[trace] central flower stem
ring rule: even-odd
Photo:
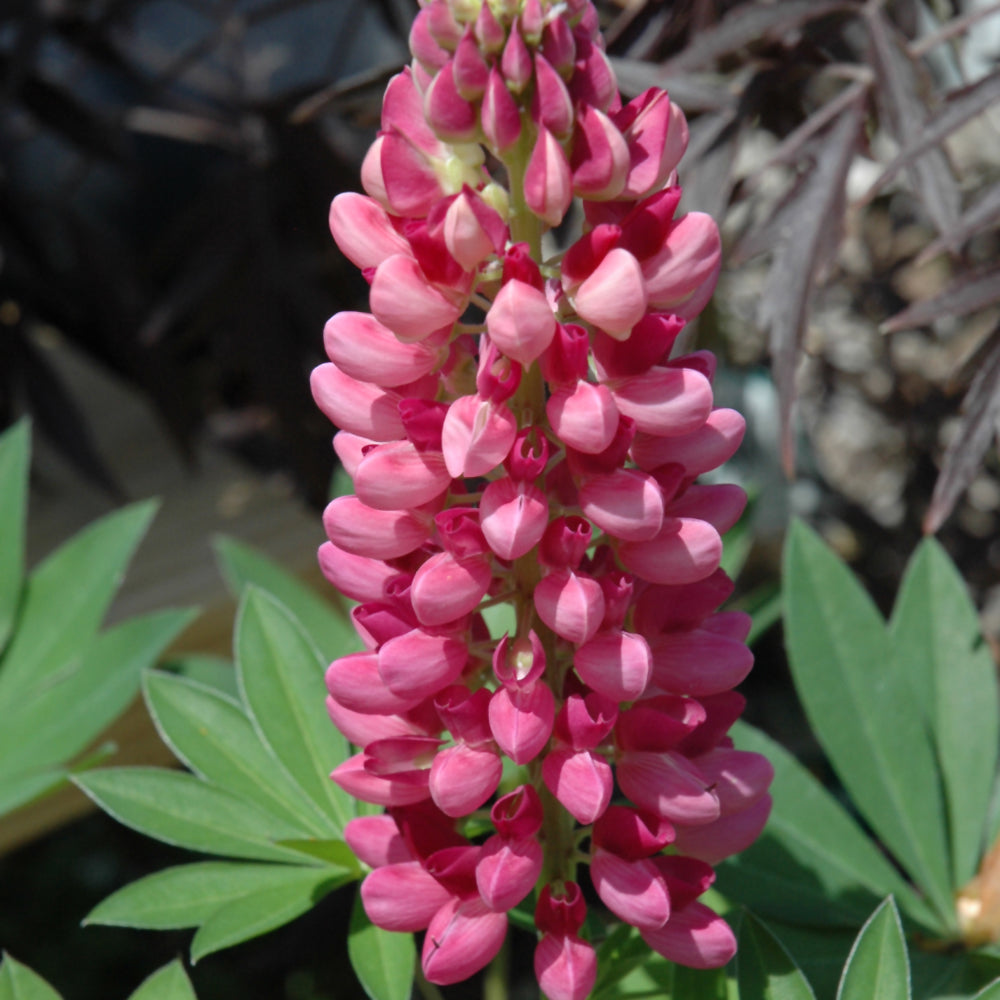
[[[574,851],[574,820],[542,782],[540,757],[530,764],[531,779],[541,798],[544,816],[540,838],[545,853],[539,882],[540,887],[554,881],[573,881],[575,876]],[[534,591],[543,574],[535,551],[514,561],[514,574],[517,591],[517,619],[522,628],[534,627],[546,655],[545,681],[556,696],[558,712],[564,678],[569,665],[560,661],[560,643],[554,633],[535,616],[533,606]],[[522,137],[506,164],[509,180],[510,206],[509,224],[512,243],[527,243],[532,260],[542,265],[542,222],[528,207],[525,198],[525,173],[536,132],[528,114],[522,117]],[[546,390],[540,364],[525,365],[520,385],[509,403],[521,427],[534,426],[553,441],[545,412]]]

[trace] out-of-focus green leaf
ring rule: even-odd
[[[0,1000],[61,1000],[60,996],[48,983],[26,966],[16,961],[8,954],[4,954],[3,961],[0,965]]]
[[[753,647],[759,638],[772,627],[780,621],[783,611],[783,600],[780,586],[776,583],[760,585],[739,602],[738,607],[752,616],[752,625],[746,641],[748,646]]]
[[[738,933],[738,948],[736,964],[740,1000],[816,1000],[813,992],[798,966],[768,927],[747,911],[741,921]]]
[[[130,997],[129,1000],[198,1000],[190,981],[180,961],[174,961],[151,975],[142,983]]]
[[[1000,1000],[1000,979],[998,979],[988,985],[973,997],[972,1000]]]
[[[37,770],[68,760],[87,746],[125,709],[138,693],[141,674],[192,619],[193,611],[167,610],[129,620],[98,635],[86,650],[74,668],[53,678],[47,686],[35,687],[21,700],[0,729],[0,767],[6,769]]]
[[[247,896],[277,888],[298,877],[304,869],[292,865],[222,861],[204,861],[171,867],[144,877],[122,888],[104,900],[88,914],[84,923],[163,930],[200,926],[216,911]],[[323,870],[309,867],[309,873]]]
[[[231,660],[221,657],[203,654],[185,654],[181,656],[165,659],[160,665],[164,670],[211,688],[238,701],[239,695],[235,669]]]
[[[996,773],[1000,720],[995,664],[982,636],[977,615],[962,578],[939,543],[931,537],[924,540],[908,565],[889,626],[897,654],[897,666],[910,681],[931,729],[944,786],[953,872],[953,886],[962,885],[976,873],[982,848],[985,823]]]
[[[909,917],[929,928],[936,925],[935,915],[908,886],[878,848],[820,783],[785,749],[758,730],[742,722],[735,725],[732,734],[737,748],[766,755],[776,770],[771,792],[775,804],[763,835],[746,850],[718,866],[718,887],[724,894],[769,917],[807,925],[856,927],[863,923],[879,900],[889,893],[897,893]]]
[[[122,578],[126,566],[155,513],[156,502],[146,501],[125,508],[101,519],[84,529],[45,560],[30,576],[25,589],[16,631],[5,652],[0,677],[0,706],[8,705],[50,682],[55,675],[74,664],[89,645]]]
[[[214,690],[176,676],[160,672],[149,672],[144,685],[147,704],[161,737],[181,761],[209,781],[257,805],[300,830],[302,835],[324,836],[331,832],[331,821],[311,800],[262,742],[240,705]]]
[[[767,925],[792,957],[810,985],[819,1000],[832,1000],[835,996],[846,960],[856,938],[857,927],[849,929],[821,928],[770,920]]]
[[[624,982],[630,974],[648,961],[652,953],[635,928],[623,923],[615,925],[597,948],[597,962],[598,976],[588,1000],[609,1000],[626,995],[622,991]],[[636,989],[641,988],[636,979]]]
[[[905,941],[898,913],[890,896],[872,915],[862,928],[845,966],[838,991],[837,1000],[910,1000],[910,975]]]
[[[238,615],[235,644],[239,682],[243,701],[260,736],[305,791],[336,824],[334,832],[339,834],[354,812],[352,800],[327,777],[349,754],[348,743],[331,723],[325,707],[327,693],[323,677],[326,664],[294,618],[279,602],[253,586],[246,590]]]
[[[59,787],[67,778],[68,772],[60,767],[39,772],[25,772],[6,774],[0,774],[0,817],[45,795]]]
[[[273,595],[280,603],[293,610],[301,625],[328,661],[360,648],[360,642],[343,604],[325,599],[278,564],[250,547],[231,538],[219,536],[213,541],[216,555],[224,577],[233,595],[238,599],[247,585],[253,585]],[[339,597],[331,586],[330,591],[331,599]]]
[[[302,862],[303,855],[275,845],[273,841],[297,837],[298,830],[224,790],[188,774],[156,768],[135,767],[103,769],[75,777],[74,782],[105,811],[124,824],[144,834],[174,845],[211,854],[272,861]]]
[[[785,633],[793,676],[812,728],[857,807],[933,904],[941,931],[952,931],[955,922],[940,778],[932,746],[913,692],[892,663],[894,653],[888,632],[874,605],[841,561],[801,522],[792,523],[786,544],[783,586],[785,597]]]
[[[350,880],[350,876],[334,873],[330,869],[314,868],[310,869],[289,867],[285,878],[280,884],[249,893],[237,900],[224,904],[209,915],[194,936],[191,947],[192,961],[197,961],[204,956],[258,936],[287,923],[314,907],[329,892]]]
[[[0,655],[12,632],[21,597],[25,574],[24,559],[28,476],[30,453],[29,422],[23,420],[0,436],[0,536],[4,540],[0,548]]]
[[[416,957],[416,950],[412,934],[403,934],[386,931],[373,925],[366,916],[359,895],[355,901],[351,917],[348,941],[348,952],[353,969],[370,1000],[409,1000],[412,990]]]

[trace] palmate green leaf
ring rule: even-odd
[[[975,874],[983,847],[984,829],[997,769],[1000,712],[994,662],[981,634],[978,617],[962,578],[936,539],[925,538],[908,565],[889,626],[897,654],[897,664],[911,684],[932,732],[944,785],[954,886],[962,885]]]
[[[837,995],[837,1000],[870,1000],[874,997],[884,1000],[910,1000],[910,972],[906,946],[901,923],[893,900],[890,896],[878,908],[861,929],[844,969]]]
[[[17,962],[8,954],[4,953],[2,964],[0,964],[0,1000],[61,1000],[60,996],[47,982],[26,966]]]
[[[195,851],[232,857],[301,863],[304,859],[300,853],[276,846],[275,840],[296,838],[298,831],[285,822],[220,788],[188,774],[158,768],[130,767],[103,769],[75,777],[74,782],[106,812],[125,825],[162,841]]]
[[[328,778],[330,772],[349,755],[348,743],[331,723],[324,704],[327,696],[324,680],[325,662],[290,613],[273,598],[254,587],[247,588],[238,615],[235,640],[238,678],[243,701],[259,734],[312,800],[334,821],[337,834],[354,814],[352,800]]]
[[[998,979],[989,984],[973,997],[972,1000],[1000,1000],[1000,979]]]
[[[160,665],[163,670],[180,676],[210,688],[238,702],[239,696],[235,667],[232,660],[207,654],[185,654],[163,660]]]
[[[31,574],[25,587],[16,631],[5,652],[0,670],[0,709],[38,687],[45,686],[55,674],[72,665],[91,641],[120,582],[127,564],[153,517],[157,505],[154,500],[132,505],[101,519],[84,529],[50,556]]]
[[[198,1000],[190,981],[180,961],[175,961],[158,970],[146,979],[130,996],[128,1000]]]
[[[413,935],[386,931],[374,925],[368,920],[358,895],[353,906],[349,928],[348,951],[353,969],[370,1000],[409,1000],[412,990],[416,959],[416,950]]]
[[[878,901],[893,892],[910,918],[930,929],[936,925],[935,915],[907,885],[877,847],[822,785],[785,749],[755,728],[739,721],[731,732],[737,748],[765,755],[775,767],[775,776],[771,789],[774,805],[764,833],[750,848],[717,866],[717,886],[725,896],[739,900],[762,915],[801,924],[856,927],[865,921]]]
[[[786,640],[793,676],[811,726],[855,804],[901,864],[925,892],[937,912],[942,931],[952,930],[954,923],[948,853],[939,775],[931,742],[912,691],[892,664],[893,650],[887,630],[874,605],[841,561],[802,522],[793,522],[786,545],[784,575]]]
[[[231,538],[219,536],[213,543],[221,570],[232,595],[239,599],[247,585],[256,586],[272,595],[287,608],[293,609],[296,617],[328,662],[334,658],[360,649],[360,641],[351,623],[346,607],[333,601],[338,595],[330,588],[331,599],[325,599],[278,564],[252,548]]]
[[[12,633],[23,589],[25,569],[24,562],[30,440],[29,425],[27,421],[20,422],[0,436],[0,536],[3,540],[0,550],[0,654]]]
[[[741,921],[738,932],[738,946],[736,966],[740,1000],[816,1000],[813,991],[793,959],[767,926],[747,911]]]
[[[362,874],[357,857],[343,840],[335,840],[307,839],[309,840],[285,840],[277,842],[282,846],[287,847],[351,873],[357,878]]]
[[[167,610],[129,620],[102,633],[88,647],[76,667],[51,679],[48,685],[37,687],[7,710],[0,731],[0,768],[31,770],[47,767],[69,759],[84,749],[125,709],[138,693],[141,674],[192,619],[193,611]]]
[[[214,910],[204,921],[195,935],[191,947],[192,961],[196,962],[204,956],[261,935],[287,923],[311,909],[326,895],[334,889],[352,880],[352,875],[338,874],[328,868],[291,868],[280,884],[249,893]]]
[[[649,960],[652,953],[635,928],[623,923],[615,925],[597,948],[597,979],[588,1000],[609,1000],[626,995],[623,991],[623,985],[631,973]],[[637,977],[633,982],[633,989],[642,991],[647,977]]]
[[[217,691],[174,675],[156,671],[147,673],[144,683],[145,697],[151,716],[163,740],[183,763],[207,780],[255,804],[299,830],[301,835],[325,836],[336,832],[329,817],[316,806],[264,744],[240,705]]]
[[[215,912],[246,897],[278,888],[302,877],[303,872],[335,879],[349,877],[351,873],[332,867],[319,868],[280,864],[227,861],[203,861],[171,867],[144,877],[120,889],[104,900],[87,915],[83,924],[92,924],[166,930],[200,926]]]

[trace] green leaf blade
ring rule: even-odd
[[[174,961],[153,973],[134,991],[128,1000],[197,1000],[193,987],[180,961]]]
[[[717,867],[717,886],[724,895],[739,900],[765,916],[797,924],[833,927],[856,927],[862,924],[885,895],[896,893],[910,918],[928,928],[935,927],[935,915],[904,881],[875,844],[813,775],[780,745],[747,723],[738,722],[731,731],[737,748],[766,755],[776,769],[771,791],[774,806],[762,836],[750,847]]]
[[[812,727],[839,776],[861,812],[914,880],[924,889],[937,912],[942,931],[954,930],[950,871],[940,781],[933,749],[914,695],[892,663],[893,649],[881,617],[850,572],[813,532],[800,522],[793,522],[786,545],[784,575],[786,641],[795,684]]]
[[[747,911],[741,922],[738,933],[738,947],[736,963],[740,1000],[815,1000],[814,993],[799,968],[784,947],[765,924]]]
[[[259,860],[301,863],[304,858],[300,853],[276,846],[275,840],[294,839],[298,831],[246,801],[189,774],[154,768],[135,767],[104,769],[77,776],[74,782],[106,812],[132,829],[171,844],[204,853]]]
[[[393,933],[377,927],[369,922],[358,895],[352,911],[348,941],[348,952],[353,969],[370,1000],[410,1000],[416,960],[416,948],[412,934]]]
[[[331,722],[324,706],[327,695],[324,679],[326,665],[290,613],[274,599],[252,586],[245,594],[237,621],[236,654],[239,684],[245,704],[258,733],[307,794],[333,822],[333,833],[341,834],[346,823],[354,814],[353,801],[328,778],[331,771],[349,755],[348,743]]]
[[[329,892],[349,879],[336,875],[328,869],[301,869],[289,868],[285,879],[279,884],[250,893],[219,907],[206,918],[195,935],[191,947],[191,958],[196,962],[207,955],[261,935],[290,922],[314,907]]]
[[[142,671],[152,664],[168,645],[193,618],[192,611],[167,610],[131,619],[110,629],[98,636],[85,651],[77,665],[25,697],[0,730],[0,762],[4,769],[40,769],[68,760],[87,747],[131,703],[138,693]]]
[[[944,785],[954,885],[962,885],[975,874],[983,847],[983,834],[997,768],[997,753],[1000,740],[1000,715],[995,668],[988,648],[982,639],[978,617],[961,576],[939,543],[925,538],[908,565],[889,627],[901,661],[931,728]]]
[[[29,423],[22,421],[0,436],[0,536],[5,540],[0,547],[0,654],[12,633],[20,604],[25,574],[25,543],[30,442]]]
[[[144,686],[147,704],[160,736],[181,761],[208,781],[252,802],[299,829],[303,835],[326,836],[332,825],[262,742],[252,724],[238,704],[217,691],[175,675],[151,671],[146,675]]]
[[[903,932],[898,913],[890,896],[872,915],[862,928],[846,964],[837,994],[837,1000],[870,1000],[873,996],[883,1000],[909,1000],[911,994],[909,964]]]
[[[283,884],[300,869],[290,865],[231,861],[201,861],[168,868],[144,877],[123,887],[104,900],[88,914],[83,923],[160,930],[169,930],[200,926],[214,912],[244,896],[274,888]]]
[[[328,661],[334,658],[360,649],[360,642],[345,607],[324,598],[276,563],[250,547],[231,538],[220,536],[213,543],[220,568],[233,596],[239,599],[246,587],[252,585],[271,594],[286,607],[294,609],[296,617]],[[339,597],[331,588],[331,598]]]
[[[0,965],[0,1000],[61,1000],[60,995],[42,978],[26,966],[16,961],[9,954],[4,954],[3,961]]]
[[[17,630],[5,652],[0,677],[0,704],[8,704],[39,686],[44,686],[54,674],[76,661],[82,648],[86,648],[97,630],[124,574],[126,566],[146,531],[157,507],[155,500],[132,505],[98,520],[81,531],[46,559],[30,576],[24,590]]]

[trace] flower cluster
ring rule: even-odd
[[[713,406],[714,359],[707,351],[672,357],[673,341],[713,291],[721,255],[716,225],[703,213],[678,214],[676,167],[688,141],[684,116],[663,91],[649,90],[623,106],[589,0],[429,0],[417,16],[410,38],[414,61],[386,89],[380,132],[362,167],[365,194],[340,194],[329,212],[332,236],[370,281],[370,313],[341,312],[325,326],[326,362],[313,373],[314,399],[339,429],[333,444],[357,494],[334,499],[325,512],[320,564],[331,582],[357,603],[352,616],[365,650],[334,660],[326,674],[331,719],[361,751],[334,771],[333,780],[353,795],[388,811],[350,822],[345,837],[370,871],[360,890],[369,918],[384,929],[425,933],[422,962],[431,983],[456,983],[486,965],[503,944],[509,911],[535,893],[536,975],[550,1000],[580,1000],[597,976],[594,949],[581,933],[586,906],[576,868],[586,863],[592,888],[609,910],[669,959],[702,968],[725,964],[736,947],[728,925],[697,899],[714,880],[711,864],[749,845],[767,820],[771,771],[764,757],[735,750],[726,734],[744,705],[732,688],[749,672],[746,614],[717,611],[733,587],[719,566],[722,534],[740,517],[746,497],[738,487],[695,482],[734,454],[745,426],[738,412]],[[560,255],[547,231],[575,225],[582,234]],[[488,608],[511,608],[506,634],[491,634]]]

